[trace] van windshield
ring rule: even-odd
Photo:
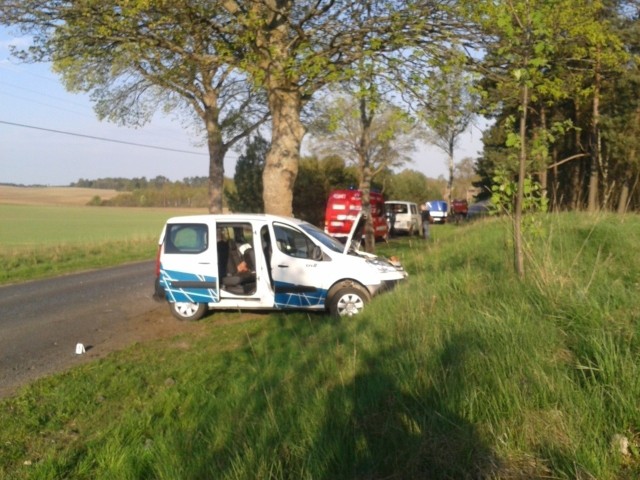
[[[307,223],[302,223],[298,225],[303,231],[318,241],[331,250],[340,253],[344,253],[345,245],[318,228],[311,224]]]

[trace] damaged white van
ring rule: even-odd
[[[284,309],[327,311],[336,316],[351,316],[360,312],[371,297],[389,288],[408,276],[399,263],[356,250],[351,241],[362,222],[356,221],[347,242],[341,243],[318,228],[302,220],[263,214],[230,214],[226,215],[198,215],[169,218],[161,232],[156,266],[155,297],[168,300],[173,315],[180,320],[198,320],[210,309]]]

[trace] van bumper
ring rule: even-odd
[[[373,285],[368,286],[371,292],[373,296],[393,289],[400,283],[404,281],[409,275],[403,270],[398,271],[393,273],[388,273],[384,275],[387,278],[383,278],[379,284]]]

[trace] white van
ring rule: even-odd
[[[416,203],[405,201],[385,201],[385,207],[386,215],[389,223],[389,227],[394,233],[401,232],[410,235],[422,235],[422,219]]]
[[[198,320],[209,309],[289,309],[327,310],[335,316],[351,316],[360,312],[369,299],[408,276],[399,264],[355,249],[352,245],[353,233],[361,222],[357,221],[347,242],[343,244],[309,223],[296,219],[263,214],[232,214],[228,215],[197,215],[170,218],[166,223],[160,235],[156,269],[156,297],[168,300],[173,315],[180,320]]]

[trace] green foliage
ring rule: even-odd
[[[317,116],[309,127],[309,131],[314,141],[313,151],[324,156],[339,156],[348,164],[356,167],[359,182],[369,182],[386,169],[399,167],[408,161],[408,154],[416,149],[414,142],[417,134],[412,118],[405,112],[387,102],[379,102],[374,93],[370,96],[346,93],[334,96],[316,107]]]
[[[512,179],[510,174],[503,170],[498,170],[494,176],[493,181],[491,202],[496,209],[495,212],[501,214],[513,214],[518,186],[517,182]],[[546,196],[542,195],[542,189],[540,183],[534,180],[530,176],[524,179],[524,195],[522,209],[523,213],[542,213],[547,212],[548,206],[548,200]]]
[[[420,172],[414,170],[406,169],[396,174],[388,176],[386,180],[384,194],[386,199],[391,200],[400,200],[411,201],[420,204],[426,201],[441,198],[445,185],[445,181],[430,179]]]
[[[298,173],[294,187],[293,210],[294,216],[302,219],[321,228],[324,228],[324,221],[326,202],[332,187],[326,172],[323,168],[324,165],[315,158],[302,158],[300,162]]]
[[[269,143],[262,136],[258,135],[248,142],[245,153],[239,157],[236,166],[234,178],[235,191],[225,187],[224,193],[228,203],[229,209],[234,212],[259,213],[264,212],[263,194],[263,181],[262,177],[265,163],[265,159],[269,149]]]
[[[403,237],[379,248],[384,255],[398,255],[411,276],[394,290],[373,299],[362,317],[345,322],[319,314],[285,313],[255,314],[227,312],[210,316],[196,324],[183,324],[183,333],[173,338],[142,344],[39,381],[0,402],[0,477],[18,480],[30,478],[214,478],[218,479],[489,478],[637,478],[640,474],[640,415],[636,404],[640,394],[640,348],[636,295],[640,277],[640,260],[635,245],[640,219],[633,217],[563,215],[545,216],[546,238],[532,247],[529,259],[532,275],[518,283],[504,259],[505,240],[509,235],[504,223],[490,220],[459,227],[446,225],[433,228],[433,243]],[[627,439],[630,448],[623,453],[616,439]]]
[[[549,177],[548,191],[554,191],[553,208],[567,209],[584,206],[589,176],[584,174],[585,170],[597,168],[601,183],[598,189],[607,193],[608,202],[616,203],[622,194],[622,185],[628,186],[628,173],[637,169],[633,166],[635,155],[623,146],[632,135],[616,133],[634,126],[633,118],[638,96],[624,94],[637,72],[638,37],[633,30],[637,29],[638,11],[627,2],[621,1],[610,2],[573,0],[542,1],[475,2],[468,7],[475,14],[474,19],[483,28],[486,51],[482,66],[491,72],[478,83],[484,87],[484,110],[497,120],[486,134],[485,150],[479,164],[485,187],[489,187],[494,168],[508,167],[511,155],[496,139],[509,137],[512,147],[526,142],[530,173]],[[522,89],[525,85],[528,89],[531,104],[526,110],[528,120],[525,140],[515,139],[518,134],[506,120],[523,112]],[[604,157],[597,160],[598,166],[587,164],[587,153],[594,154],[594,145],[601,143]],[[611,120],[624,110],[631,115],[615,126]],[[553,171],[547,170],[550,164],[557,164]],[[599,105],[598,112],[594,118],[594,105]]]

